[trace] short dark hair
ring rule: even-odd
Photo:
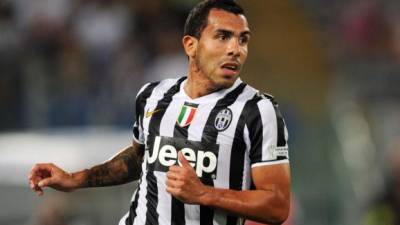
[[[184,28],[184,36],[189,35],[197,38],[198,40],[201,36],[202,32],[208,23],[208,16],[211,9],[219,9],[238,15],[244,15],[244,9],[233,0],[205,0],[196,5],[190,12],[186,20]]]

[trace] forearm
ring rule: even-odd
[[[73,178],[77,181],[77,188],[95,187],[99,187],[115,185],[122,184],[138,179],[140,175],[141,171],[141,164],[143,156],[139,153],[140,151],[134,146],[129,146],[123,150],[118,154],[111,159],[102,164],[94,166],[94,167],[77,172],[71,174]]]
[[[240,191],[225,189],[220,189],[207,186],[204,196],[200,199],[200,204],[209,206],[214,208],[218,208],[226,211],[229,213],[253,220],[270,224],[281,224],[288,217],[290,197],[287,190],[256,190]]]

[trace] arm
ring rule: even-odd
[[[42,188],[47,186],[58,190],[68,192],[76,189],[90,187],[98,187],[122,184],[138,179],[141,172],[141,163],[143,159],[143,146],[135,142],[132,145],[124,149],[114,157],[102,164],[92,167],[92,168],[72,173],[68,173],[53,164],[36,164],[31,171],[29,178],[31,188],[40,195],[44,194]]]
[[[236,191],[238,190],[220,189],[204,185],[197,177],[194,170],[180,152],[179,158],[183,166],[172,166],[167,174],[167,191],[179,199],[190,204],[198,204],[218,208],[239,216],[261,222],[273,224],[280,224],[284,222],[288,216],[290,201],[290,172],[289,163],[256,167],[252,169],[252,177],[257,190]]]

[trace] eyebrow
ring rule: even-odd
[[[234,34],[234,32],[230,30],[223,29],[219,29],[215,31],[218,33],[221,33],[230,35]],[[240,36],[245,35],[251,36],[251,32],[248,30],[242,32],[241,31]]]

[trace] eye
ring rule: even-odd
[[[218,34],[217,37],[218,40],[224,41],[228,39],[228,36],[226,34],[220,33],[222,34]]]
[[[241,36],[239,39],[239,43],[242,45],[247,44],[249,41],[249,36],[245,35],[246,36]]]

